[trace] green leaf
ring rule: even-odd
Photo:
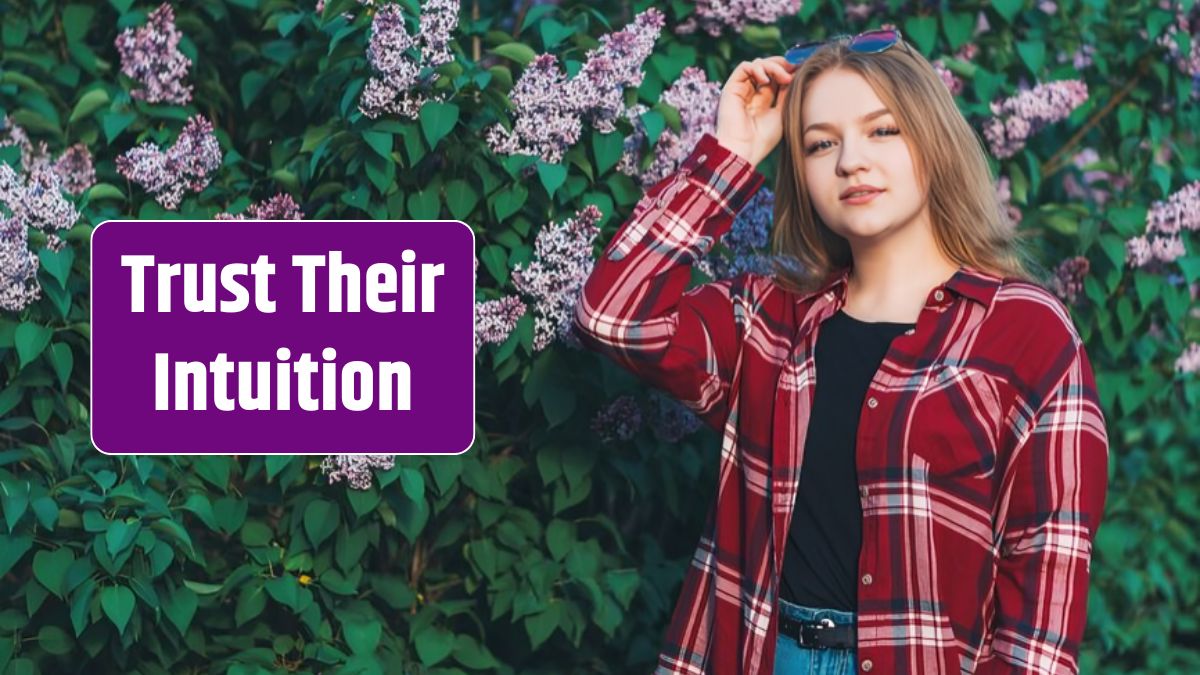
[[[23,322],[16,329],[14,335],[14,341],[19,360],[19,368],[23,368],[39,356],[46,347],[53,334],[53,329],[31,322]]]
[[[133,544],[141,528],[141,523],[137,520],[132,519],[128,521],[115,520],[110,522],[105,538],[109,555],[115,559]]]
[[[8,529],[11,533],[28,508],[30,490],[29,483],[24,480],[0,482],[0,504],[3,508],[6,524]]]
[[[290,464],[297,459],[294,455],[271,455],[266,457],[264,462],[266,470],[268,482],[272,481],[277,476]]]
[[[560,619],[558,608],[560,604],[556,603],[551,605],[549,609],[524,617],[524,625],[531,644],[531,648],[535,650],[553,634],[554,630],[558,627]]]
[[[33,540],[31,535],[0,534],[0,578],[8,573],[32,547]]]
[[[635,568],[610,570],[604,572],[604,586],[611,591],[623,608],[628,609],[640,583],[640,576]]]
[[[1106,213],[1107,218],[1119,234],[1128,239],[1144,233],[1146,225],[1147,211],[1146,206],[1120,207],[1115,206],[1108,209]]]
[[[317,499],[310,502],[305,509],[303,520],[305,532],[313,546],[317,548],[330,536],[335,532],[340,523],[340,514],[337,505],[325,500]]]
[[[567,168],[561,164],[549,164],[539,159],[537,166],[537,171],[542,184],[551,198],[566,179],[567,175]]]
[[[372,654],[377,650],[382,633],[382,625],[377,621],[369,621],[361,623],[350,623],[345,625],[344,635],[347,643],[353,653],[360,655]]]
[[[424,136],[430,148],[435,148],[438,142],[452,130],[459,118],[459,109],[456,104],[431,101],[424,104],[419,112],[420,125]]]
[[[447,657],[454,648],[454,633],[436,626],[426,625],[414,633],[412,643],[416,650],[419,659],[425,666],[433,666]]]
[[[69,567],[75,560],[74,553],[65,545],[53,551],[39,551],[33,558],[33,573],[35,578],[49,591],[59,598],[63,598],[63,583]]]
[[[424,479],[419,470],[407,467],[402,467],[400,475],[401,486],[404,492],[412,501],[420,501],[424,499]]]
[[[658,139],[665,127],[666,122],[664,117],[661,112],[654,110],[649,110],[641,115],[640,119],[645,127],[648,143],[652,146],[656,143]]]
[[[50,654],[59,655],[63,655],[69,653],[73,647],[73,641],[68,633],[57,626],[53,625],[44,625],[38,632],[38,640],[39,646]]]
[[[70,4],[65,7],[62,14],[63,32],[68,43],[75,43],[83,41],[91,24],[95,11],[94,6],[83,4]]]
[[[904,36],[911,38],[923,55],[930,58],[937,41],[938,22],[936,16],[915,16],[907,18],[904,25]]]
[[[563,40],[569,37],[576,32],[575,26],[565,25],[552,18],[547,17],[538,23],[538,28],[543,44],[543,51],[551,51]]]
[[[493,202],[497,221],[503,222],[521,209],[528,197],[528,191],[526,187],[518,182],[499,191]]]
[[[241,589],[235,610],[235,625],[239,627],[260,615],[265,608],[267,596],[263,583],[257,580]]]
[[[546,529],[546,537],[548,549],[555,560],[560,561],[564,558],[575,543],[576,538],[574,525],[561,519],[553,519]]]
[[[387,160],[391,160],[391,154],[393,146],[393,134],[374,130],[364,130],[361,135],[363,139],[372,150],[381,157]]]
[[[1039,76],[1045,61],[1045,43],[1042,41],[1023,41],[1016,44],[1018,54],[1034,76]]]
[[[123,132],[131,123],[137,119],[137,115],[132,113],[122,112],[108,112],[100,116],[101,123],[107,142],[111,144],[113,140]]]
[[[507,281],[509,271],[507,265],[507,252],[502,246],[491,244],[484,247],[480,253],[480,258],[491,275],[502,285]]]
[[[185,586],[179,586],[171,593],[163,604],[162,608],[165,615],[176,628],[181,635],[186,635],[188,629],[197,610],[198,604],[198,597],[191,589]]]
[[[992,0],[992,7],[1002,16],[1007,23],[1012,24],[1016,15],[1022,8],[1024,4],[1024,0]]]
[[[409,214],[415,220],[436,220],[440,214],[440,196],[437,186],[428,186],[424,189],[409,194],[406,205]]]
[[[76,103],[68,119],[68,123],[71,124],[81,119],[90,115],[101,108],[109,104],[110,100],[108,93],[103,89],[96,88],[89,91],[82,96]]]
[[[304,18],[307,14],[303,12],[297,12],[283,15],[277,23],[277,29],[282,37],[287,37]]]
[[[523,66],[527,65],[537,57],[537,53],[529,46],[521,42],[510,42],[491,49],[490,51],[499,56],[510,59],[517,62]]]
[[[117,199],[124,200],[126,195],[117,187],[108,183],[97,183],[90,188],[87,193],[87,198],[89,202],[97,201],[103,199]]]
[[[65,392],[73,369],[74,358],[70,345],[60,342],[50,345],[49,359],[59,381],[61,391]]]
[[[250,69],[246,71],[241,78],[239,88],[241,96],[243,109],[248,109],[266,86],[272,80],[267,75],[257,70]]]
[[[952,50],[958,49],[972,38],[976,20],[975,15],[970,13],[956,12],[942,12],[938,14],[942,24],[943,32]]]
[[[100,596],[101,606],[105,614],[117,628],[119,634],[123,634],[126,627],[131,619],[135,603],[135,597],[132,591],[124,586],[117,585],[104,588]]]
[[[475,208],[479,200],[479,195],[470,183],[462,179],[455,179],[446,183],[445,190],[446,204],[453,218],[460,220],[465,220]]]
[[[624,147],[624,139],[622,135],[616,132],[606,134],[598,133],[592,133],[592,142],[596,173],[603,174],[618,163],[623,153]]]

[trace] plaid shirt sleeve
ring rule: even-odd
[[[1092,369],[1082,345],[1076,339],[1074,347],[1062,350],[1068,366],[1032,417],[1031,429],[1018,445],[1008,464],[1011,477],[1009,500],[1000,506],[1003,529],[994,600],[996,616],[991,659],[980,663],[976,674],[1079,673],[1078,653],[1085,626],[1092,543],[1102,517],[1107,485],[1108,445],[1105,419],[1098,400]]]
[[[713,135],[705,134],[677,171],[651,186],[606,248],[583,287],[575,312],[575,328],[585,346],[605,354],[645,381],[672,394],[712,426],[718,427],[725,421],[728,391],[740,336],[735,307],[738,286],[745,283],[744,278],[704,284],[684,293],[691,277],[691,265],[710,250],[720,236],[730,228],[737,213],[760,187],[764,179],[747,160],[719,144]]]

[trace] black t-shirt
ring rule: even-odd
[[[808,428],[796,502],[784,556],[780,597],[790,602],[811,607],[857,611],[857,573],[862,534],[862,516],[855,461],[856,439],[860,411],[868,388],[894,338],[916,325],[909,323],[859,321],[840,310],[820,325],[816,348],[817,384]]]

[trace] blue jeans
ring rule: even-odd
[[[817,649],[800,646],[795,637],[780,632],[777,640],[774,670],[775,675],[855,675],[857,668],[856,648],[839,648]],[[802,606],[778,598],[778,609],[783,616],[802,621],[817,621],[828,618],[836,625],[855,625],[855,613],[831,609],[819,609]]]

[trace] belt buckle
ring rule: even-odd
[[[829,649],[827,645],[816,643],[818,632],[827,628],[835,627],[834,621],[826,617],[821,619],[817,624],[801,624],[799,635],[799,644],[806,647],[818,649]]]

